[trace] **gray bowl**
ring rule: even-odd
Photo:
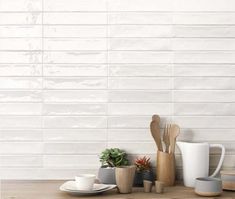
[[[216,196],[220,195],[222,192],[222,183],[221,179],[215,178],[208,177],[204,178],[198,178],[196,179],[195,188],[195,193],[201,196],[210,196],[208,197]]]

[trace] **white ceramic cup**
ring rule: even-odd
[[[75,176],[76,186],[78,190],[80,190],[91,191],[93,188],[94,183],[96,176],[97,175],[91,174],[80,174],[82,175]]]

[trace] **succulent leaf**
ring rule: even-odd
[[[105,150],[101,152],[100,158],[100,162],[101,162],[103,167],[106,166],[106,167],[110,167],[123,166],[128,165],[127,155],[124,151],[117,148],[113,148],[109,149],[105,149]]]

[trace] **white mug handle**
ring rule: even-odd
[[[217,167],[213,174],[210,176],[208,177],[215,177],[219,172],[222,166],[224,160],[225,154],[225,147],[221,144],[211,144],[208,146],[213,147],[221,148],[221,156]]]

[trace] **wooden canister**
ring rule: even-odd
[[[173,186],[175,182],[175,157],[173,153],[167,153],[159,151],[157,153],[157,169],[156,167],[157,180],[163,182],[165,186]]]

